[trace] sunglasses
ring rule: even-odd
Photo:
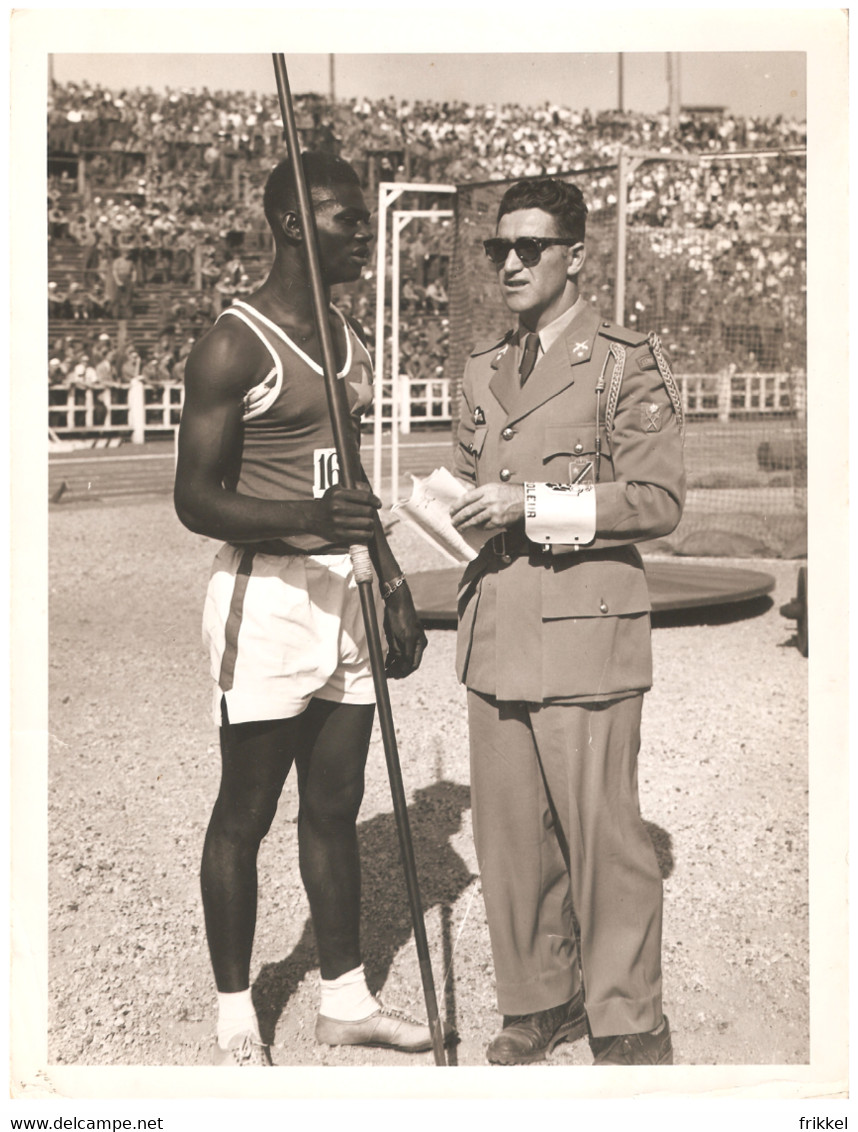
[[[524,267],[532,267],[539,263],[542,253],[547,247],[556,245],[573,246],[581,242],[573,239],[545,237],[520,237],[513,241],[501,238],[493,238],[482,241],[487,256],[494,265],[499,267],[504,265],[511,249],[513,250]]]

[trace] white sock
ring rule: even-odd
[[[367,1017],[379,1009],[379,1004],[372,995],[367,987],[363,965],[332,980],[320,979],[321,993],[320,1013],[326,1017],[341,1021],[358,1021]]]
[[[223,1049],[227,1049],[231,1039],[236,1036],[251,1031],[258,1040],[260,1036],[257,1017],[252,1002],[251,989],[232,993],[218,993],[218,1007],[217,1038],[219,1046]]]

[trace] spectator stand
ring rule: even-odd
[[[636,171],[645,163],[660,162],[689,162],[701,165],[711,164],[718,161],[731,161],[764,160],[770,158],[782,158],[787,155],[806,157],[806,149],[802,147],[786,147],[776,150],[732,151],[723,153],[653,152],[619,149],[617,172],[616,270],[614,302],[614,320],[624,326],[626,318],[626,283],[627,239],[629,220],[628,206],[630,185]]]
[[[456,185],[415,182],[395,182],[381,181],[378,186],[378,218],[376,264],[376,326],[374,366],[378,384],[376,410],[373,416],[374,441],[373,446],[373,482],[380,491],[382,482],[383,418],[382,403],[384,381],[386,288],[387,282],[387,224],[388,212],[404,193],[445,194],[456,194]],[[392,412],[391,429],[391,459],[398,466],[398,433],[394,398],[398,407],[398,397],[395,391],[397,383],[394,379],[391,391]],[[394,503],[398,493],[398,475],[391,473],[391,487]],[[392,301],[399,302],[399,281],[397,277],[392,292]],[[398,236],[405,224],[402,224],[395,236],[398,249]],[[398,341],[395,340],[398,360]]]

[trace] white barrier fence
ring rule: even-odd
[[[690,417],[712,417],[725,421],[752,414],[794,413],[799,418],[806,417],[806,375],[802,373],[741,373],[728,371],[713,375],[676,375],[686,413]]]
[[[132,441],[142,443],[147,433],[159,432],[172,433],[179,422],[184,396],[184,386],[178,383],[150,386],[136,380],[127,385],[83,386],[52,385],[48,389],[48,425],[55,435],[68,438],[86,433],[129,434]]]
[[[134,380],[130,385],[112,385],[93,387],[54,385],[49,387],[48,426],[57,436],[66,438],[84,434],[129,435],[132,441],[142,443],[147,433],[173,433],[179,422],[185,388],[179,383],[151,386]],[[676,375],[689,417],[708,417],[723,421],[758,414],[795,413],[800,419],[806,415],[806,387],[804,374],[767,373],[716,375]],[[413,426],[430,423],[450,423],[452,419],[451,381],[441,378],[415,380],[401,375],[399,394],[400,432],[407,434]],[[391,382],[384,382],[381,399],[382,418],[388,423],[392,417]]]

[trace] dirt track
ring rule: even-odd
[[[51,513],[49,1062],[73,1065],[206,1065],[213,1031],[214,997],[196,880],[202,839],[218,780],[217,736],[209,717],[210,689],[198,622],[214,544],[182,530],[165,496],[109,506],[56,506]],[[807,663],[790,643],[794,626],[778,610],[795,592],[796,563],[767,561],[733,563],[773,574],[777,589],[745,617],[658,627],[654,633],[656,686],[645,700],[640,797],[665,876],[664,980],[677,1064],[800,1064],[808,1062]],[[462,1035],[453,1058],[461,1066],[484,1066],[484,1047],[497,1028],[490,953],[470,831],[464,695],[453,673],[454,633],[436,629],[419,674],[391,689],[441,1011]],[[276,1062],[283,1065],[432,1065],[431,1053],[412,1059],[381,1051],[316,1047],[312,1037],[318,975],[306,903],[296,867],[296,788],[288,782],[275,825],[260,854],[260,907],[253,968],[254,993]],[[375,733],[360,828],[364,868],[364,951],[370,984],[392,1003],[422,1013],[420,984],[380,739]],[[444,564],[399,524],[390,537],[406,570]],[[587,1042],[558,1046],[551,1064],[590,1065]]]

